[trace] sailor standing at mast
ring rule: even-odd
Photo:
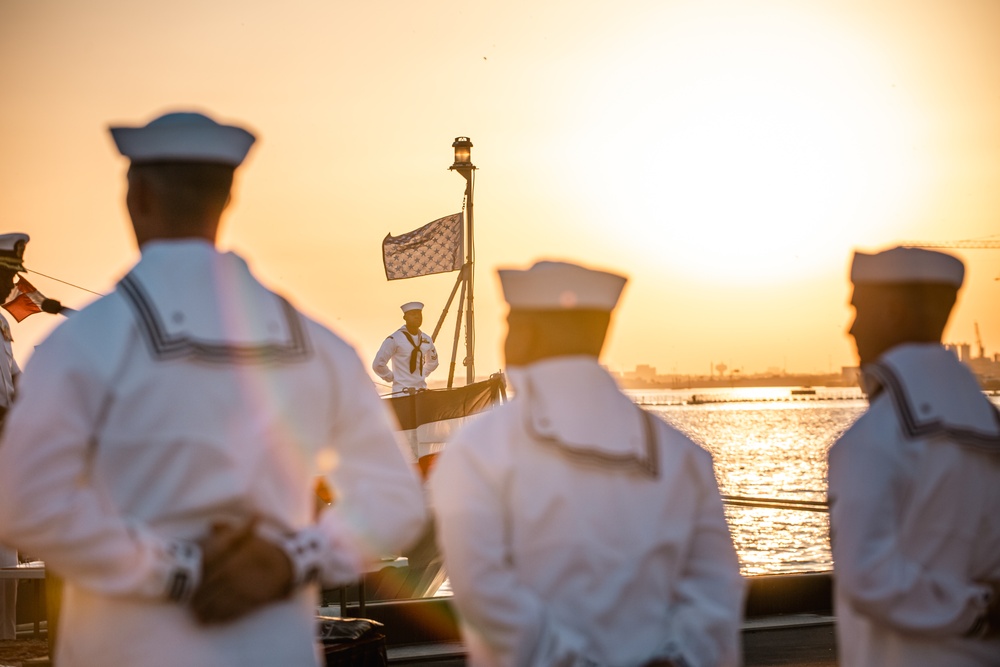
[[[405,324],[385,339],[372,363],[372,368],[377,375],[384,380],[392,383],[392,393],[413,393],[417,390],[427,388],[426,377],[438,367],[439,361],[436,349],[430,336],[421,331],[423,302],[408,302],[401,306]],[[388,367],[391,359],[392,368]]]

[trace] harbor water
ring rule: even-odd
[[[712,454],[720,490],[724,497],[737,498],[825,502],[826,498],[826,460],[828,447],[866,410],[867,402],[858,388],[829,388],[795,389],[787,387],[633,390],[628,392],[635,402],[655,413],[691,437]],[[823,571],[833,569],[828,536],[828,515],[821,506],[807,509],[782,509],[767,507],[750,507],[727,503],[726,514],[744,575]]]
[[[811,388],[769,387],[763,388],[662,389],[625,391],[635,402],[680,429],[712,454],[719,488],[725,498],[824,503],[826,499],[827,449],[869,406],[858,387],[819,387]],[[829,518],[825,508],[792,509],[741,506],[735,502],[726,502],[725,511],[744,576],[829,571],[833,566],[829,543]],[[447,581],[438,594],[451,594]],[[992,396],[991,400],[1000,405],[1000,397]]]
[[[829,447],[868,407],[861,390],[848,387],[799,389],[784,387],[759,388],[663,389],[625,390],[634,402],[681,430],[712,454],[719,488],[725,497],[826,502],[826,458]],[[744,576],[825,571],[832,570],[828,514],[824,511],[811,511],[738,506],[727,502],[725,512]],[[446,580],[437,595],[451,595],[450,583]]]

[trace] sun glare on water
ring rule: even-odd
[[[786,7],[784,14],[741,13],[735,10],[723,19],[695,14],[673,23],[674,29],[656,40],[655,49],[646,38],[642,53],[630,50],[620,69],[605,69],[606,76],[590,90],[601,97],[576,132],[588,140],[575,148],[579,164],[586,165],[603,206],[598,223],[616,231],[613,241],[641,250],[648,262],[664,262],[702,280],[764,282],[842,266],[846,249],[864,242],[874,231],[900,223],[911,209],[923,175],[920,165],[907,158],[918,122],[872,48],[844,29]]]

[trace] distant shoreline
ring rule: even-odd
[[[640,379],[616,377],[619,386],[625,389],[686,389],[719,388],[776,387],[853,387],[858,385],[846,381],[841,374],[826,374],[822,375],[798,375],[733,377],[715,378],[678,376],[669,379],[648,381]]]
[[[626,378],[613,372],[614,379],[622,389],[636,390],[730,388],[775,387],[840,387],[845,388],[858,387],[857,382],[846,379],[843,374],[798,374],[774,376],[768,375],[757,375],[716,377],[694,376],[669,376],[665,379],[645,380],[638,378]],[[977,376],[980,384],[984,391],[995,392],[1000,390],[1000,379]],[[442,382],[429,382],[430,389],[443,389],[446,384]]]

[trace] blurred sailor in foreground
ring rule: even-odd
[[[14,279],[18,273],[24,271],[23,254],[30,236],[20,233],[9,233],[0,235],[0,302],[5,302],[14,289]],[[0,359],[0,432],[2,432],[5,417],[13,402],[20,370],[13,354],[12,343],[13,339],[9,325],[4,316],[0,314],[0,331],[3,341],[2,359]],[[17,581],[13,580],[0,581],[0,639],[16,639],[16,603]],[[0,567],[11,567],[19,564],[16,550],[0,547]]]
[[[516,397],[459,431],[441,455],[430,481],[439,537],[472,666],[693,665],[729,666],[740,664],[739,637],[744,588],[709,454],[672,427],[633,404],[598,362],[612,313],[626,281],[625,277],[566,263],[545,261],[527,270],[500,270],[500,281],[510,309],[504,355]]]
[[[411,393],[416,390],[427,388],[426,377],[439,366],[438,354],[431,337],[421,331],[423,303],[417,302],[410,302],[400,306],[403,313],[404,325],[384,340],[372,364],[372,368],[379,377],[392,384],[392,393],[406,392]],[[392,369],[388,368],[391,360]]]
[[[851,270],[855,316],[849,332],[856,344],[870,409],[833,445],[829,453],[829,493],[831,505],[831,539],[834,562],[839,659],[845,667],[939,666],[952,667],[1000,665],[1000,415],[969,370],[939,342],[964,277],[963,263],[948,254],[901,247],[874,254],[855,253]]]
[[[368,562],[403,549],[422,531],[425,515],[420,485],[402,455],[390,421],[353,349],[255,280],[242,258],[214,247],[220,218],[229,201],[234,172],[255,140],[249,132],[196,113],[170,113],[142,127],[112,127],[112,136],[122,154],[131,159],[126,202],[142,257],[114,290],[56,328],[30,359],[0,452],[0,538],[41,558],[66,580],[55,665],[214,665],[316,665],[317,577],[330,584],[353,582]],[[316,518],[313,487],[319,474],[336,491],[337,503]]]

